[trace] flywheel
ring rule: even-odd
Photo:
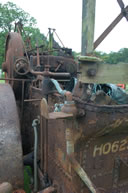
[[[19,119],[16,104],[14,95],[11,86],[8,84],[0,84],[0,183],[5,182],[10,182],[16,190],[16,188],[23,188],[23,168],[22,149],[21,143],[20,126]]]
[[[6,39],[5,54],[5,62],[2,64],[2,68],[5,73],[5,78],[14,79],[12,78],[17,78],[17,74],[15,72],[14,67],[15,61],[19,58],[23,58],[24,54],[24,46],[22,38],[20,34],[16,32],[12,32],[8,33],[8,35]],[[17,81],[9,80],[11,81],[6,80],[6,83],[10,83],[14,90],[14,91],[19,87],[19,83]]]

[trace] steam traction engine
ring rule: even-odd
[[[127,64],[112,65],[108,64],[103,64],[102,61],[91,55],[93,51],[93,45],[95,6],[95,0],[83,0],[83,27],[82,56],[79,60],[79,70],[77,64],[72,57],[70,50],[62,49],[61,56],[50,55],[48,51],[41,53],[38,47],[36,52],[26,50],[25,46],[19,33],[9,33],[6,43],[6,53],[5,63],[3,63],[3,69],[6,75],[5,78],[6,84],[0,85],[0,147],[0,183],[7,181],[11,183],[14,188],[23,188],[23,173],[22,148],[23,146],[24,161],[28,158],[27,154],[34,151],[34,164],[32,165],[34,172],[34,192],[44,188],[42,192],[75,193],[81,192],[82,193],[104,193],[124,193],[128,192],[128,139],[127,135],[128,119],[128,104],[117,105],[114,101],[108,99],[106,95],[102,93],[98,94],[92,92],[96,82],[97,84],[110,83],[123,83],[127,82]],[[122,9],[120,16],[112,24],[95,43],[94,48],[98,45],[124,15],[127,17],[127,7],[125,8],[122,1],[118,1]],[[110,69],[116,72],[115,78]],[[103,95],[107,102],[102,103]],[[120,70],[120,75],[118,72],[118,67]],[[80,74],[78,78],[78,69]]]

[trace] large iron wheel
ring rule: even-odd
[[[6,41],[5,56],[5,62],[3,64],[3,71],[5,71],[5,74],[6,78],[15,78],[15,74],[14,67],[15,61],[19,58],[23,57],[24,55],[24,47],[22,38],[20,34],[15,32],[10,32],[7,37]],[[15,82],[11,81],[11,85],[15,84],[13,83]]]
[[[18,116],[16,104],[14,96],[12,89],[9,84],[0,84],[0,183],[5,182],[10,182],[13,186],[15,188],[23,188],[23,169],[22,150],[21,142],[20,129],[19,118]]]

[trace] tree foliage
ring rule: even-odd
[[[46,48],[48,44],[47,39],[44,35],[45,34],[42,34],[38,28],[32,27],[24,27],[25,34],[22,35],[22,36],[25,42],[26,40],[26,38],[29,37],[30,39],[32,48],[35,48],[37,46],[43,45],[45,50],[45,46]]]
[[[121,49],[117,52],[110,52],[109,54],[102,52],[95,52],[95,54],[96,56],[101,58],[105,63],[114,64],[121,63],[119,62],[128,63],[128,48],[123,48]]]
[[[16,23],[20,21],[22,22],[23,26],[27,26],[31,27],[35,26],[36,22],[35,18],[30,16],[30,15],[20,8],[19,8],[14,4],[12,2],[8,2],[5,4],[1,4],[0,2],[0,31],[9,32],[13,30],[14,30],[15,24]]]
[[[24,35],[23,33],[23,37],[24,41],[29,35],[33,47],[38,42],[39,46],[41,44],[43,44],[44,40],[46,43],[46,39],[45,37],[40,31],[37,27],[36,29],[36,23],[37,23],[35,18],[30,16],[30,14],[26,12],[22,9],[18,7],[16,6],[18,5],[11,3],[13,2],[8,2],[5,4],[0,3],[0,68],[3,61],[4,61],[5,43],[6,37],[8,33],[9,32],[14,31],[15,27],[15,24],[19,22],[22,23],[25,33]]]
[[[4,49],[5,41],[5,32],[0,32],[0,67],[1,69],[1,65],[4,60],[4,56],[5,48]]]

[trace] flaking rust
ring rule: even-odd
[[[88,14],[83,13],[83,36],[82,53],[87,55],[81,57],[79,61],[80,65],[82,81],[77,77],[78,64],[74,59],[71,50],[66,48],[52,48],[53,42],[52,42],[55,29],[49,29],[50,35],[50,41],[48,49],[43,51],[39,45],[33,50],[27,50],[20,34],[16,32],[12,32],[8,34],[6,44],[6,56],[3,65],[3,69],[6,75],[5,81],[10,84],[14,92],[18,113],[10,113],[10,108],[12,101],[12,94],[8,93],[0,86],[0,96],[4,96],[1,101],[0,121],[0,163],[0,182],[7,181],[13,184],[15,189],[23,187],[22,155],[20,133],[18,129],[11,126],[18,118],[19,114],[24,158],[24,164],[26,161],[27,154],[32,155],[36,152],[38,156],[37,165],[35,164],[38,170],[38,187],[34,185],[35,192],[60,193],[128,193],[128,104],[119,105],[103,92],[96,93],[92,92],[94,85],[92,80],[97,79],[97,74],[100,67],[100,60],[93,56],[93,46],[95,7],[95,0],[83,0],[83,12],[85,8]],[[34,144],[34,133],[32,128],[32,124],[35,119],[39,123],[36,128],[38,136],[38,148],[37,153]],[[127,7],[124,7],[121,0],[118,0],[122,10],[120,17],[116,20],[116,24],[123,16],[127,17]],[[33,168],[33,161],[28,155],[28,160]],[[11,149],[8,153],[4,154],[4,146],[6,150]],[[94,44],[95,48],[101,39],[101,36],[99,41]],[[110,32],[110,27],[105,34]],[[103,82],[103,77],[98,77]],[[6,101],[10,106],[6,107]],[[87,33],[90,28],[91,33]],[[8,126],[8,131],[6,131],[6,126]],[[89,81],[88,85],[85,79]],[[3,112],[7,113],[6,117]],[[113,22],[111,27],[113,29]],[[107,70],[108,77],[110,77]]]

